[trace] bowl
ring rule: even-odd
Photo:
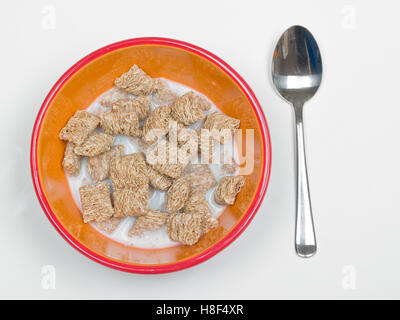
[[[248,225],[257,211],[265,194],[269,179],[271,164],[271,148],[268,127],[261,107],[254,94],[243,78],[226,63],[211,53],[192,44],[170,39],[150,37],[130,39],[106,46],[86,56],[66,71],[53,87],[43,102],[34,125],[31,142],[31,171],[35,190],[40,203],[46,215],[55,228],[70,245],[91,259],[106,266],[123,271],[138,273],[162,273],[180,270],[200,263],[215,255],[238,237]],[[204,94],[211,100],[226,114],[241,120],[241,129],[254,129],[254,169],[246,177],[246,182],[234,205],[226,207],[218,219],[221,226],[205,234],[195,246],[182,245],[158,249],[144,249],[122,244],[102,234],[90,225],[83,223],[80,211],[71,194],[66,176],[61,165],[66,142],[58,140],[58,133],[72,115],[78,110],[85,109],[101,94],[113,87],[113,80],[125,72],[135,63],[153,77],[163,77],[188,86]]]

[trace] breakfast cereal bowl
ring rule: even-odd
[[[76,249],[93,260],[107,266],[123,271],[138,273],[160,273],[176,271],[198,264],[208,259],[223,249],[239,236],[251,221],[259,207],[267,189],[271,163],[271,149],[268,128],[263,112],[253,92],[243,79],[225,62],[203,49],[180,41],[162,38],[136,38],[109,45],[90,54],[71,67],[57,82],[51,90],[40,109],[33,130],[31,146],[31,171],[36,194],[47,217],[59,233]],[[64,156],[65,142],[58,139],[60,131],[76,111],[86,109],[102,94],[113,87],[115,79],[128,70],[133,64],[137,64],[153,78],[164,78],[186,86],[206,96],[219,109],[227,115],[240,120],[240,128],[243,133],[243,140],[251,134],[251,148],[245,146],[239,153],[247,152],[251,157],[251,171],[245,161],[239,169],[239,174],[245,175],[245,183],[234,204],[230,206],[226,206],[218,217],[219,226],[202,236],[197,244],[190,246],[181,244],[164,247],[144,248],[120,242],[102,233],[91,224],[83,222],[80,209],[73,197],[67,177],[61,164]]]

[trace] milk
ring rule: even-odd
[[[92,226],[99,232],[117,241],[127,245],[143,248],[163,248],[178,245],[177,242],[170,240],[166,232],[166,227],[153,231],[148,231],[140,236],[128,236],[128,232],[134,223],[137,217],[128,217],[121,220],[120,224],[111,235],[99,229],[93,223]],[[76,177],[66,174],[72,196],[78,207],[82,210],[79,193],[79,186],[93,183],[86,169],[86,157],[82,161],[80,174]],[[154,210],[165,211],[164,207],[166,196],[166,191],[154,190],[149,198],[148,207]],[[135,153],[139,151],[139,146],[130,138],[126,136],[116,136],[113,145],[124,145],[126,154]],[[205,195],[212,213],[217,217],[221,214],[225,207],[216,203],[213,195],[216,187],[212,187]],[[207,99],[205,96],[188,87],[170,80],[164,79],[172,91],[176,93],[180,96],[191,90]],[[223,154],[228,158],[233,158],[238,164],[237,148],[232,138],[232,141],[220,146],[223,150]],[[108,91],[96,99],[87,109],[86,111],[97,114],[108,109],[100,105],[99,101],[103,95],[108,94]],[[217,181],[225,175],[222,170],[222,163],[220,164],[211,164],[210,168],[214,175]],[[212,107],[207,113],[218,111],[221,112],[210,100]],[[201,122],[190,127],[194,129],[201,127]],[[151,105],[152,110],[158,106],[152,100]],[[192,163],[198,163],[200,159],[196,158]],[[217,147],[216,154],[219,157],[220,152]],[[109,180],[107,180],[111,184]]]

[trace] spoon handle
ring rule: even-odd
[[[306,162],[304,142],[303,125],[303,105],[298,105],[294,104],[295,113],[296,135],[297,182],[297,194],[296,217],[295,245],[297,254],[301,257],[312,257],[316,252],[316,241],[313,220],[310,197]]]

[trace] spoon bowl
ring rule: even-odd
[[[303,103],[311,98],[315,94],[319,87],[322,79],[322,62],[320,52],[317,44],[311,33],[305,28],[301,26],[292,26],[284,32],[277,44],[273,55],[272,72],[272,77],[275,87],[282,97],[292,103]]]
[[[309,188],[304,144],[303,123],[303,104],[315,94],[319,87],[322,79],[322,62],[320,52],[317,44],[311,33],[305,28],[301,26],[292,26],[284,32],[277,44],[273,55],[272,70],[272,79],[275,87],[281,96],[293,105],[295,113],[296,135],[297,193],[296,214],[295,248],[298,255],[302,257],[310,257],[314,255],[317,249],[311,205]]]

